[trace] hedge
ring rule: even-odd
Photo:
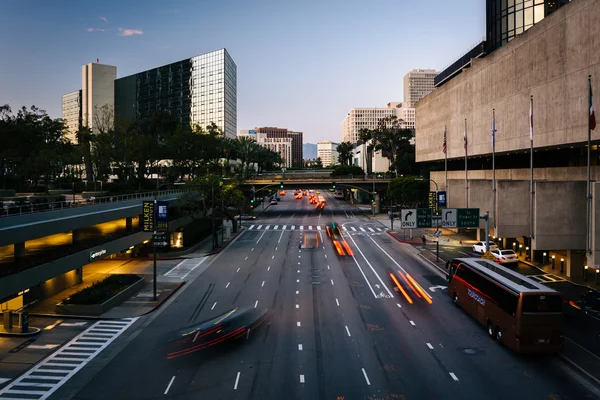
[[[136,282],[142,278],[140,276],[133,274],[113,274],[101,281],[94,282],[92,285],[75,293],[61,302],[64,304],[75,304],[80,305],[101,304]]]

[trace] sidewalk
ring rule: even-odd
[[[386,216],[382,216],[382,218],[375,218],[388,229],[401,241],[413,244],[422,244],[421,238],[424,236],[429,244],[436,242],[436,237],[434,234],[437,228],[431,228],[403,229],[399,228],[401,222],[397,219],[394,219],[394,229],[391,231],[391,225],[392,221]],[[443,234],[439,238],[440,245],[449,246],[471,246],[478,241],[473,237],[457,233],[441,227],[437,229]],[[411,232],[412,230],[412,239],[410,236]],[[474,231],[472,236],[476,235]]]

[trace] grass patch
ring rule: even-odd
[[[133,274],[113,274],[101,281],[94,282],[92,285],[75,293],[61,302],[64,304],[88,305],[97,304],[101,304],[114,296],[141,279],[140,276]]]

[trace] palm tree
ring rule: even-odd
[[[367,142],[374,139],[374,131],[376,130],[372,130],[365,128],[359,129],[359,139],[364,143],[364,147],[363,156],[365,173],[370,173],[372,168],[372,154],[374,147],[373,143],[367,145]]]
[[[239,145],[239,141],[237,140],[226,137],[220,138],[223,154],[225,161],[225,170],[223,175],[227,175],[230,171],[230,160],[233,158],[237,158],[239,153],[238,149]]]
[[[253,140],[247,137],[238,138],[238,149],[239,153],[238,155],[241,162],[241,174],[240,179],[244,179],[250,162],[254,159],[257,151],[260,146]]]
[[[341,142],[336,148],[337,153],[338,151],[338,158],[341,165],[350,165],[352,159],[353,153],[352,153],[354,146],[351,142]]]

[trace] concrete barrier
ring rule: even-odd
[[[84,305],[68,304],[63,304],[61,303],[57,304],[55,310],[57,314],[69,315],[92,316],[98,316],[112,308],[122,303],[145,286],[146,283],[144,278],[139,278],[141,279],[123,290],[103,303],[99,304]]]

